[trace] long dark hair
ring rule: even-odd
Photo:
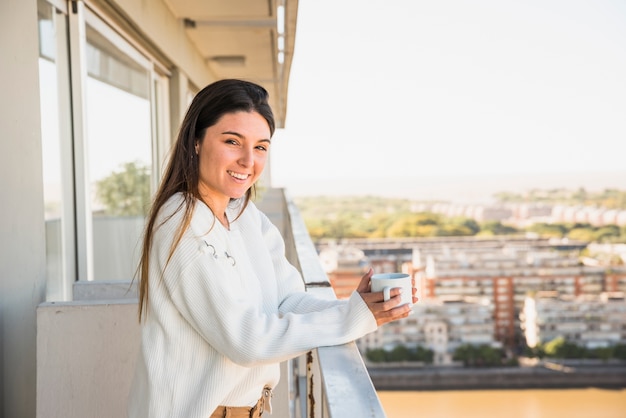
[[[184,210],[183,220],[178,230],[169,253],[168,262],[189,225],[196,201],[200,199],[198,188],[199,178],[199,165],[195,150],[195,144],[203,139],[207,128],[216,124],[224,114],[242,111],[259,113],[267,121],[272,136],[275,130],[275,124],[273,114],[268,102],[268,93],[262,86],[242,80],[226,79],[209,84],[195,96],[183,120],[165,172],[152,204],[144,232],[142,254],[137,270],[140,279],[139,288],[139,322],[147,309],[148,293],[149,261],[157,214],[168,199],[177,193],[182,193],[184,200],[177,210]],[[254,190],[254,185],[245,193],[242,211],[246,207]]]

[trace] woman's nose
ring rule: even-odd
[[[245,167],[249,167],[253,165],[254,163],[253,155],[253,150],[248,149],[244,148],[243,150],[242,148],[241,154],[239,160],[239,164]]]

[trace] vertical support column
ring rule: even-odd
[[[274,416],[283,417],[292,417],[290,410],[290,396],[292,384],[292,373],[291,360],[281,362],[280,369],[281,377],[277,387],[273,388],[272,413]]]
[[[307,414],[307,361],[308,355],[306,354],[297,358],[297,392],[298,396],[296,400],[296,408],[294,418],[306,418]]]
[[[2,96],[0,103],[0,139],[2,146],[0,157],[0,185],[2,192],[2,202],[0,206],[0,294],[0,417],[35,417],[36,410],[36,307],[44,300],[46,283],[45,242],[40,103],[38,65],[37,0],[1,0],[0,5],[0,54],[2,61],[0,68],[0,89]]]

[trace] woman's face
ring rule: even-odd
[[[224,210],[231,198],[241,198],[258,178],[263,170],[268,156],[271,133],[267,122],[258,112],[250,112],[241,111],[224,114],[215,125],[207,128],[204,138],[195,145],[199,160],[199,193],[208,202],[215,206],[213,210]]]

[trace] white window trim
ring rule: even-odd
[[[69,15],[69,29],[70,59],[72,94],[72,108],[75,178],[76,236],[77,280],[94,280],[93,260],[93,226],[91,216],[90,189],[86,126],[86,81],[87,77],[85,8],[82,1],[73,2]]]

